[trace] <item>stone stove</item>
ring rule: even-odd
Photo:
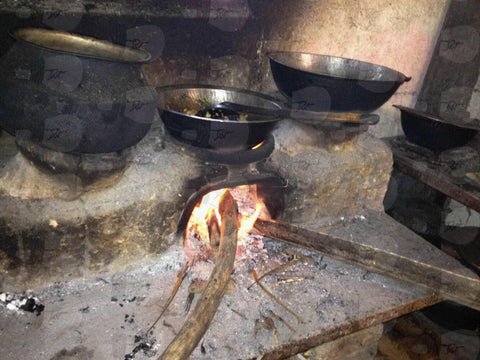
[[[84,298],[96,308],[109,307],[113,301],[95,297],[112,285],[113,299],[121,296],[126,307],[128,300],[147,292],[154,298],[160,296],[148,308],[165,302],[182,261],[182,251],[176,235],[182,222],[182,211],[209,189],[253,183],[262,184],[260,193],[273,214],[284,221],[311,226],[336,221],[340,218],[356,219],[368,213],[381,211],[392,163],[391,154],[387,146],[360,127],[343,127],[324,129],[284,119],[273,132],[274,146],[255,164],[224,165],[207,161],[198,153],[192,156],[192,149],[169,138],[158,116],[148,134],[136,147],[123,154],[113,155],[121,165],[106,178],[99,175],[98,182],[90,177],[87,183],[83,172],[57,172],[33,155],[42,153],[4,133],[0,139],[4,152],[0,162],[1,209],[9,209],[1,214],[2,291],[21,292],[27,289],[36,289],[46,306],[45,314],[49,313],[49,304],[54,308],[77,291],[69,286],[82,288],[90,294]],[[252,335],[249,326],[270,313],[270,307],[261,304],[268,300],[258,292],[250,301],[243,289],[252,282],[249,272],[254,267],[260,272],[284,261],[286,247],[265,243],[255,238],[246,245],[253,244],[243,259],[237,260],[235,281],[242,294],[231,306],[243,315],[252,300],[260,310],[232,320],[231,309],[225,314],[234,327],[243,329],[237,336],[248,342]],[[323,296],[345,316],[345,311],[357,312],[358,308],[341,300],[341,295],[321,295],[323,287],[307,281],[296,291],[307,292],[309,288],[316,289],[308,295],[313,299]],[[309,320],[309,326],[300,325],[297,350],[330,340],[337,336],[305,337],[317,326]],[[117,287],[117,278],[127,279],[134,272],[138,280],[156,284],[152,287]],[[173,334],[167,318],[156,334],[158,351]],[[324,268],[323,257],[315,255],[316,270],[303,266],[303,276],[316,278]],[[138,333],[153,320],[144,313],[137,316],[138,325],[131,329]],[[210,264],[197,264],[190,276],[207,276]],[[248,357],[265,350],[248,345],[240,357]],[[170,311],[183,306],[185,294],[182,288]],[[218,347],[219,335],[209,335],[213,342],[205,345],[211,352]],[[271,333],[261,330],[257,339],[271,343]],[[348,266],[336,262],[329,269],[351,275],[351,270],[345,272],[336,267]],[[288,291],[282,294],[290,304],[297,295]],[[125,354],[132,339],[123,333]],[[405,284],[393,297],[411,292]],[[392,313],[382,313],[374,323],[388,318]],[[177,331],[184,315],[172,321]],[[355,331],[356,327],[345,324],[344,333]],[[273,349],[291,339],[292,333],[280,341]],[[235,352],[233,343],[221,351]],[[102,347],[86,340],[85,345]],[[156,280],[147,280],[153,272]],[[415,291],[406,297],[419,296]],[[325,312],[318,311],[319,321]],[[101,155],[100,159],[108,159],[110,155]],[[335,286],[340,293],[347,290]],[[395,288],[400,284],[392,280]],[[288,352],[288,346],[280,352]]]
[[[2,284],[4,289],[12,290],[44,285],[48,283],[107,272],[114,273],[158,255],[173,242],[170,235],[175,232],[182,212],[192,194],[201,194],[211,187],[225,187],[257,182],[289,183],[279,194],[267,195],[279,207],[285,207],[282,214],[277,208],[274,212],[290,222],[311,223],[362,213],[365,208],[380,209],[391,165],[391,155],[385,145],[364,131],[352,135],[351,130],[322,131],[303,124],[286,120],[274,131],[275,149],[268,158],[257,163],[255,171],[243,172],[236,170],[235,180],[225,174],[225,166],[209,163],[185,153],[185,147],[166,135],[161,122],[158,118],[148,135],[136,148],[128,150],[124,154],[84,155],[81,163],[69,156],[54,161],[50,153],[41,155],[50,161],[39,161],[40,155],[17,139],[21,151],[16,150],[11,138],[5,133],[0,139],[3,147],[11,149],[1,160],[1,207],[8,210],[1,214],[2,253]],[[84,169],[96,156],[101,168],[115,157],[116,170],[88,178]],[[66,164],[75,164],[75,172],[68,172],[59,165],[62,161]]]

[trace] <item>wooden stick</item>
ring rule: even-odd
[[[262,275],[258,278],[258,281],[262,280],[263,278],[276,272],[278,272],[287,268],[301,261],[310,262],[308,263],[313,263],[313,261],[309,258],[299,254],[297,258],[287,263],[281,265],[270,270]],[[320,227],[322,228],[317,229],[317,231],[326,231],[344,226],[344,222],[342,220],[341,222],[334,224],[326,226]],[[249,290],[252,287],[258,282],[254,282],[246,288]]]
[[[272,288],[281,284],[297,282],[299,282],[307,280],[312,280],[315,278],[312,276],[306,276],[302,277],[296,277],[279,279],[274,283],[270,285],[270,288]]]
[[[215,214],[211,214],[209,219],[207,220],[207,224],[209,237],[209,241],[210,247],[211,247],[214,254],[215,255],[218,250],[220,243],[220,239],[221,233],[217,218]]]
[[[480,311],[480,279],[464,275],[415,259],[351,240],[304,228],[290,224],[269,220],[257,219],[254,227],[266,236],[291,244],[314,250],[331,257],[366,269],[371,271],[416,285],[420,285],[431,291],[438,297],[456,302]]]
[[[285,269],[288,267],[292,266],[297,263],[306,260],[303,256],[286,263],[285,263],[270,270],[257,278],[252,284],[247,287],[247,291],[248,290],[252,287],[265,277]]]
[[[257,275],[255,271],[256,270],[252,270],[252,273],[256,283],[267,295],[279,305],[289,312],[290,313],[296,318],[299,323],[305,323],[305,320],[287,306],[268,290],[264,285],[260,283]]]
[[[348,113],[350,112],[319,112],[304,110],[293,110],[293,108],[290,112],[290,117],[294,119],[298,119],[304,121],[318,122],[323,120],[325,121],[344,122],[359,123],[376,124],[378,121],[378,116],[374,114]]]
[[[225,288],[229,282],[230,276],[233,270],[237,244],[237,233],[238,229],[237,220],[237,211],[235,201],[228,190],[220,201],[219,209],[222,224],[220,229],[221,233],[219,250],[215,265],[208,282],[189,317],[186,319],[182,328],[164,352],[158,359],[165,360],[172,360],[187,359],[201,340],[215,314],[222,299]]]
[[[290,331],[295,332],[294,328],[285,320],[280,316],[274,312],[270,309],[268,311],[272,317],[279,321],[289,329]]]
[[[153,323],[148,329],[145,334],[147,334],[153,329],[165,312],[169,306],[176,295],[180,286],[187,274],[190,268],[190,264],[191,263],[187,262],[177,275],[177,280],[172,290],[170,295],[161,312],[157,318]]]

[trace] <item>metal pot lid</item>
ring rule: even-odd
[[[480,120],[478,119],[465,118],[465,119],[446,118],[429,114],[425,112],[399,105],[393,105],[393,106],[406,113],[433,121],[462,128],[475,130],[480,131]]]
[[[150,60],[152,55],[148,52],[140,49],[135,49],[119,45],[106,41],[61,31],[38,28],[22,28],[14,31],[12,35],[15,39],[24,41],[36,46],[46,49],[59,52],[72,54],[80,56],[105,60],[130,63],[142,63]]]

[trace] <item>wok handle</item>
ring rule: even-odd
[[[378,115],[374,114],[368,114],[344,112],[320,112],[304,110],[286,109],[267,109],[230,102],[223,102],[217,107],[226,108],[241,113],[252,114],[271,117],[277,117],[290,118],[310,123],[331,122],[357,123],[371,125],[378,123],[379,119]]]
[[[297,120],[301,120],[305,122],[313,123],[330,122],[356,123],[361,124],[374,125],[378,123],[379,119],[379,116],[375,114],[349,113],[347,112],[318,112],[302,110],[289,110],[289,117]]]

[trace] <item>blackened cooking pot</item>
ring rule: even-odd
[[[117,151],[134,145],[140,141],[150,128],[156,108],[156,93],[142,77],[140,64],[150,59],[149,53],[142,50],[131,49],[104,41],[63,32],[36,28],[17,29],[12,35],[18,40],[0,61],[0,126],[14,135],[21,136],[50,149],[63,152],[86,153],[103,153]]]
[[[474,119],[469,123],[445,119],[439,116],[435,116],[403,106],[397,105],[393,105],[401,111],[401,120],[402,128],[408,140],[416,144],[430,149],[434,151],[439,152],[452,148],[462,146],[468,143],[477,133],[480,128],[480,121]]]
[[[401,73],[386,67],[361,61],[338,57],[295,52],[273,52],[268,54],[272,74],[279,91],[288,98],[292,108],[316,111],[365,112],[370,112],[375,110],[385,103],[395,92],[401,84],[411,79]]]
[[[281,102],[271,97],[250,91],[226,87],[219,87],[207,85],[181,85],[157,88],[159,112],[168,132],[178,140],[196,146],[224,151],[236,151],[248,149],[257,145],[266,139],[275,125],[281,119],[277,118],[256,117],[249,115],[242,120],[221,119],[195,115],[203,110],[213,105],[225,102],[231,102],[265,109],[276,110],[283,108]]]

